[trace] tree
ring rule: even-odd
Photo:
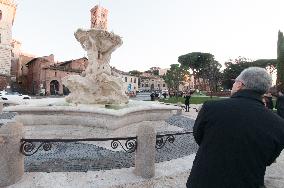
[[[214,61],[214,57],[212,54],[208,53],[196,52],[192,52],[178,57],[178,61],[182,66],[192,70],[193,71],[194,81],[194,85],[196,85],[196,80],[198,80],[200,86],[200,80],[198,79],[205,75],[205,72],[203,71],[210,63]]]
[[[260,59],[252,62],[252,66],[260,67],[268,69],[270,72],[271,75],[276,69],[277,65],[277,59]]]
[[[226,67],[223,72],[223,79],[222,84],[225,89],[231,89],[233,84],[233,82],[232,80],[236,78],[244,69],[249,67],[251,65],[248,63],[252,62],[252,61],[244,57],[239,56],[239,57],[234,60],[230,59],[229,61],[225,63],[225,67]]]
[[[153,75],[158,76],[159,76],[159,70],[153,70],[152,73]]]
[[[202,77],[203,79],[208,81],[208,84],[211,92],[211,96],[212,98],[212,93],[213,91],[216,92],[221,81],[222,77],[222,72],[221,74],[220,70],[222,66],[218,61],[213,60],[213,61],[209,63],[206,67],[203,68],[201,72],[203,72]]]
[[[276,64],[277,63],[276,59],[261,59],[254,61],[251,60],[247,58],[239,56],[239,57],[234,60],[229,60],[229,61],[225,63],[226,68],[224,69],[223,74],[222,84],[225,89],[231,89],[233,84],[232,79],[234,79],[245,69],[249,67],[261,67],[270,70],[270,74],[271,73],[275,70]]]
[[[137,76],[137,77],[141,76],[142,72],[141,72],[137,70],[133,70],[128,72],[131,76]]]
[[[179,90],[179,86],[182,81],[184,81],[185,76],[189,74],[189,72],[182,66],[178,64],[174,64],[170,65],[170,70],[168,70],[166,74],[163,77],[163,78],[167,84],[170,91],[171,90],[177,91]]]
[[[283,91],[284,89],[284,39],[283,34],[280,30],[278,33],[277,51],[277,89],[278,91],[281,90]]]

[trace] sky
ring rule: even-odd
[[[240,56],[254,60],[259,59],[277,59],[277,39],[279,30],[284,31],[284,0],[278,0],[154,0],[31,0],[17,0],[18,7],[13,27],[13,38],[22,43],[22,51],[39,57],[54,54],[57,61],[65,61],[84,57],[86,53],[74,36],[74,32],[79,28],[90,29],[90,9],[99,4],[109,10],[108,23],[108,30],[122,37],[124,44],[112,54],[110,65],[124,71],[136,70],[145,71],[152,67],[169,68],[171,64],[176,64],[179,56],[192,52],[202,52],[214,54],[216,60],[223,64],[230,59],[234,59]]]

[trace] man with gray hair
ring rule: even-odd
[[[242,71],[240,75],[236,78],[231,91],[231,98],[217,101],[208,101],[204,103],[195,122],[193,130],[195,140],[199,146],[187,184],[187,188],[259,188],[264,187],[264,178],[266,167],[273,163],[280,154],[284,147],[284,120],[265,107],[262,101],[262,95],[267,92],[271,85],[272,79],[265,69],[256,67],[251,67]]]

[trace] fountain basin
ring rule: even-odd
[[[129,103],[125,105],[115,106],[109,106],[106,109],[104,105],[96,105],[78,104],[78,105],[66,103],[64,99],[62,98],[55,101],[50,100],[34,99],[35,100],[42,100],[37,102],[31,101],[28,103],[14,106],[10,106],[3,109],[4,112],[18,112],[16,119],[26,125],[71,125],[90,126],[111,129],[117,129],[126,126],[144,121],[159,121],[167,119],[178,111],[179,107],[168,105],[160,104],[156,102],[134,101],[129,101]]]

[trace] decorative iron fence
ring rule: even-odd
[[[26,138],[21,139],[21,141],[20,152],[26,156],[30,156],[34,154],[39,151],[40,147],[41,148],[45,151],[47,151],[51,150],[53,142],[54,143],[60,143],[58,142],[66,143],[70,142],[91,141],[111,141],[111,146],[113,149],[117,149],[120,145],[121,146],[123,150],[129,153],[131,153],[135,151],[137,146],[137,137],[128,137],[124,138],[120,137],[115,137],[117,138],[94,138],[74,139],[24,139]],[[122,142],[120,142],[124,140],[125,142],[123,145]]]
[[[23,155],[28,156],[30,156],[36,153],[40,150],[48,151],[52,149],[53,142],[54,143],[60,143],[77,142],[90,141],[88,142],[97,141],[111,141],[111,148],[116,149],[120,146],[124,151],[128,153],[132,153],[136,151],[137,147],[137,137],[117,137],[115,138],[94,138],[72,139],[30,139],[22,138],[21,140],[20,151]],[[156,135],[156,149],[160,149],[164,147],[167,142],[172,143],[174,143],[175,139],[175,136],[180,135],[189,134],[193,134],[192,130],[187,132],[183,132],[164,134],[160,134]],[[125,140],[125,143],[121,142]]]
[[[188,134],[192,134],[193,132],[194,131],[190,131],[186,132],[180,132],[176,133],[162,134],[156,135],[156,149],[160,149],[164,147],[165,146],[166,142],[173,143],[174,143],[175,139],[175,136]]]

